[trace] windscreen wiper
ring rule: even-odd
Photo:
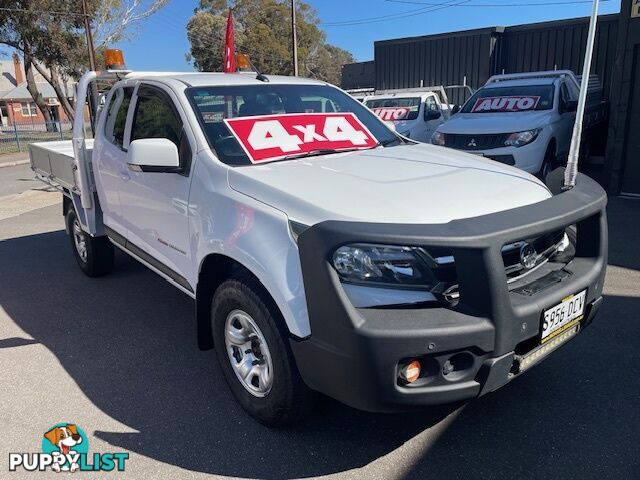
[[[347,149],[319,149],[306,152],[288,155],[280,159],[281,161],[288,160],[310,157],[318,156],[336,153],[342,153],[354,151],[359,150],[363,150],[356,148],[349,148]]]
[[[307,152],[300,153],[288,155],[280,159],[279,161],[283,161],[324,155],[338,153],[345,153],[347,152],[368,150],[380,147],[385,147],[396,141],[400,143],[404,143],[402,139],[398,137],[398,138],[389,139],[379,142],[373,146],[368,148],[358,148],[336,149],[318,149]]]

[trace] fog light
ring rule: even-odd
[[[421,372],[421,363],[417,360],[413,360],[408,364],[403,367],[400,371],[400,378],[404,381],[408,383],[412,383],[416,381],[419,377]]]

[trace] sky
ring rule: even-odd
[[[591,2],[581,4],[579,0],[307,0],[316,10],[321,22],[320,27],[326,32],[328,41],[351,52],[357,61],[373,60],[373,42],[379,40],[424,35],[493,26],[504,26],[586,16],[591,14]],[[133,40],[116,45],[124,51],[128,69],[139,70],[184,71],[194,69],[184,58],[189,49],[189,43],[186,36],[186,25],[197,4],[198,0],[171,0],[168,6],[141,24],[136,30]],[[600,0],[600,14],[615,13],[620,10],[620,0]],[[371,18],[376,22],[342,26],[331,23]],[[460,5],[443,8],[442,4]]]

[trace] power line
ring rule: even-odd
[[[583,4],[591,4],[594,0],[572,0],[568,1],[535,2],[517,3],[508,3],[478,4],[450,5],[453,6],[476,7],[518,7],[541,6],[557,6]],[[410,0],[384,0],[391,3],[396,3],[416,5],[428,5],[435,6],[443,4]],[[607,2],[612,0],[601,0],[601,2]]]
[[[320,23],[319,25],[327,27],[361,25],[366,24],[383,22],[421,15],[455,6],[464,5],[472,0],[450,1],[443,3],[432,4],[426,7],[389,15],[363,18],[359,19],[354,19],[336,22],[330,22]]]

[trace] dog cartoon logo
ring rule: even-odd
[[[125,472],[126,463],[129,458],[129,452],[94,452],[89,456],[89,438],[83,429],[74,423],[62,422],[54,425],[43,435],[41,440],[42,452],[9,452],[9,471],[14,472],[21,470],[29,472],[43,472],[47,471],[64,472],[89,472],[112,471]]]
[[[57,447],[59,453],[66,460],[63,462],[52,464],[52,469],[58,472],[63,471],[75,472],[78,468],[78,461],[79,453],[76,447],[84,442],[82,433],[75,424],[61,424],[55,426],[44,434],[44,438],[49,441],[54,448],[52,452],[54,454]],[[83,449],[86,453],[86,441]]]

